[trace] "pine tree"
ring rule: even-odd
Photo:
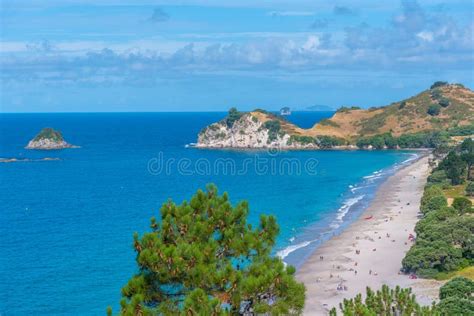
[[[121,315],[226,315],[271,313],[283,315],[300,314],[304,306],[305,290],[303,285],[295,281],[294,276],[295,269],[290,266],[285,267],[281,259],[269,256],[279,230],[274,217],[261,215],[258,227],[254,228],[247,223],[248,207],[247,202],[240,202],[234,207],[230,204],[227,193],[219,196],[215,185],[209,185],[206,192],[199,190],[190,201],[177,205],[170,200],[161,207],[161,220],[151,219],[151,232],[145,234],[140,238],[138,234],[134,234],[134,245],[139,272],[133,276],[122,290]]]
[[[352,299],[346,299],[341,303],[339,307],[343,315],[358,316],[376,316],[380,315],[389,316],[407,315],[420,316],[434,316],[439,314],[435,305],[428,307],[422,307],[416,302],[415,295],[411,294],[411,289],[403,289],[397,286],[395,289],[390,289],[387,285],[383,285],[381,289],[375,292],[367,286],[366,291],[366,297],[364,302],[361,294],[356,295],[356,297]],[[335,307],[330,312],[330,316],[337,316],[337,311]]]

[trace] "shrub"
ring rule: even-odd
[[[401,109],[405,108],[406,105],[406,101],[402,101],[399,105],[399,109]]]
[[[341,107],[335,111],[338,112],[348,112],[352,110],[360,110],[361,108],[357,106],[345,107],[347,106],[343,106]]]
[[[269,120],[264,123],[264,127],[267,129],[268,129],[269,138],[267,139],[270,141],[276,140],[279,132],[281,128],[281,125],[279,120]]]
[[[472,181],[468,183],[466,187],[466,194],[469,196],[474,196],[474,181],[473,183]]]
[[[330,136],[326,136],[324,135],[322,136],[318,136],[316,139],[317,142],[320,147],[325,149],[330,148],[332,148],[336,146],[341,146],[346,144],[345,140],[340,138]]]
[[[243,113],[239,112],[235,107],[232,107],[229,111],[226,119],[226,123],[229,128],[230,128],[234,125],[235,121],[239,120],[242,117]]]
[[[416,302],[416,298],[411,289],[403,289],[398,286],[394,289],[390,289],[387,285],[383,285],[381,289],[382,290],[374,291],[368,287],[366,289],[366,296],[364,300],[362,298],[362,294],[358,294],[353,298],[349,299],[345,299],[338,305],[342,315],[371,315],[427,315],[436,315],[437,307],[435,306],[421,306]],[[329,314],[331,316],[337,316],[337,312],[336,308],[332,308]]]
[[[420,207],[422,211],[428,203],[428,201],[432,198],[438,196],[440,196],[444,197],[444,195],[443,191],[440,186],[434,185],[426,188],[425,188],[421,201],[421,207]]]
[[[439,210],[442,208],[447,206],[447,199],[443,196],[445,195],[436,195],[438,196],[431,197],[424,206],[421,210],[425,214],[432,211]]]
[[[472,203],[468,198],[462,197],[456,197],[453,202],[452,205],[460,214],[471,212],[472,207]]]
[[[441,108],[442,107],[438,104],[431,104],[428,109],[427,112],[429,115],[434,116],[435,116],[439,115]]]
[[[434,89],[440,87],[448,85],[448,82],[444,81],[438,81],[434,82],[431,86],[430,89]]]
[[[441,98],[439,101],[439,105],[443,107],[448,107],[450,103],[449,99],[445,98]]]
[[[449,297],[454,297],[470,299],[474,299],[471,295],[474,295],[474,281],[464,277],[455,277],[440,288],[439,297],[441,300],[445,299]]]
[[[443,186],[449,185],[450,182],[446,174],[446,171],[444,170],[435,170],[428,178],[428,182],[434,184],[439,184]]]
[[[464,277],[455,277],[440,288],[439,295],[440,301],[439,308],[442,315],[474,315],[474,281]]]
[[[431,95],[432,99],[437,100],[439,100],[442,96],[442,94],[440,90],[439,89],[435,89],[431,91]]]
[[[448,129],[448,132],[449,136],[464,136],[473,135],[474,133],[474,124],[470,124],[468,125],[456,126]]]
[[[312,137],[308,136],[292,135],[288,141],[289,146],[290,145],[293,143],[297,143],[305,145],[308,144],[314,144],[316,143],[316,139]]]
[[[333,121],[329,119],[324,119],[319,122],[320,125],[336,127],[336,128],[340,127],[340,125]]]
[[[439,315],[457,315],[461,316],[468,315],[474,315],[474,303],[472,300],[464,299],[460,299],[456,297],[448,297],[448,298],[441,300],[438,305],[438,309],[441,314]]]

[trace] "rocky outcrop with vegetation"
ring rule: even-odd
[[[289,122],[283,117],[261,110],[249,112],[239,112],[233,107],[226,118],[203,129],[198,136],[197,147],[206,148],[267,148],[276,147],[284,149],[320,149],[331,148],[348,149],[355,148],[374,149],[397,148],[429,148],[439,146],[440,143],[453,141],[453,137],[470,135],[474,134],[474,92],[459,84],[449,84],[445,82],[436,82],[427,90],[413,97],[382,107],[363,109],[356,107],[342,107],[330,118],[321,121],[308,129],[303,129]]]
[[[25,148],[27,149],[46,150],[51,150],[69,148],[73,148],[77,147],[66,142],[60,132],[51,128],[43,128],[38,135],[36,135],[34,139],[31,140]]]
[[[324,148],[329,141],[336,145],[344,145],[344,142],[337,143],[337,140],[333,140],[328,137],[316,138],[302,135],[303,130],[285,120],[281,117],[262,110],[258,110],[251,112],[242,113],[232,108],[226,118],[205,128],[199,133],[197,147],[208,148],[273,148],[296,149],[315,149]]]

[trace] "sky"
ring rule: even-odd
[[[367,107],[385,105],[408,97],[426,89],[436,80],[461,83],[474,88],[474,2],[469,0],[358,0],[206,0],[0,0],[0,112],[89,112],[128,111],[223,111],[233,106],[243,110],[262,108],[270,110],[288,106],[296,110],[315,105]]]

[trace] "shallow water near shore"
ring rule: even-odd
[[[276,215],[281,231],[274,251],[288,263],[298,266],[321,242],[348,225],[369,203],[378,185],[400,165],[415,156],[414,152],[394,151],[300,151],[277,152],[255,151],[219,151],[185,148],[186,144],[194,142],[201,128],[224,117],[225,113],[206,113],[0,114],[0,158],[25,159],[29,161],[0,164],[0,192],[1,208],[0,227],[2,234],[0,269],[0,292],[4,298],[0,303],[0,313],[7,315],[30,314],[65,315],[93,315],[105,313],[106,305],[112,305],[117,311],[121,288],[136,269],[132,240],[133,232],[143,233],[148,230],[150,217],[157,215],[161,204],[171,198],[178,203],[189,198],[198,189],[212,182],[222,191],[227,191],[233,203],[243,199],[250,201],[250,222],[256,223],[261,213]],[[30,151],[23,148],[43,126],[61,130],[67,141],[82,148],[55,151]],[[312,118],[301,116],[306,125],[328,116],[315,113]],[[47,157],[61,160],[41,160]]]

